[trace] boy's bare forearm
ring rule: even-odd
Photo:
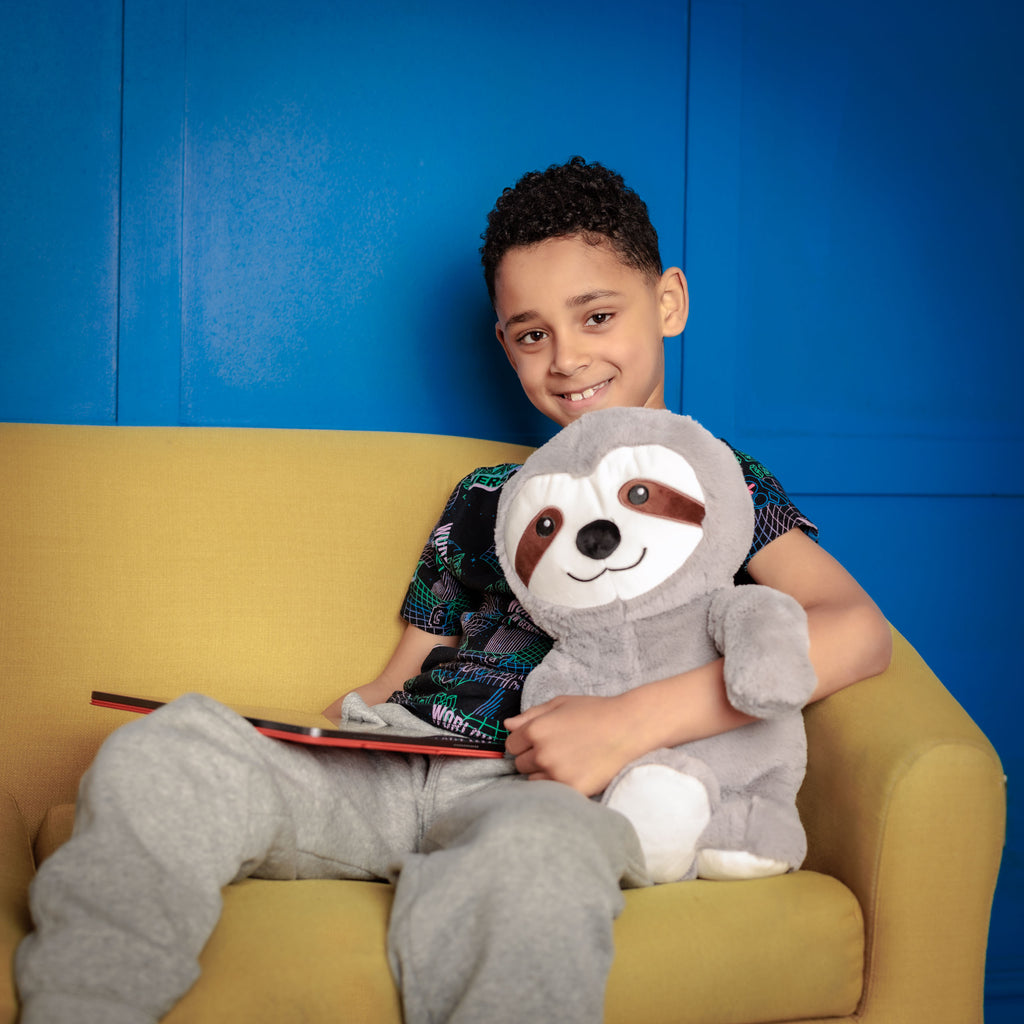
[[[753,720],[731,706],[726,696],[722,660],[718,659],[701,668],[636,688],[622,695],[629,719],[643,731],[646,750],[689,742],[719,734],[748,723]],[[809,702],[816,701],[860,680],[884,671],[891,656],[891,635],[887,623],[870,600],[836,605],[826,604],[807,608],[811,660],[819,680]]]
[[[381,673],[373,680],[354,689],[368,705],[386,702],[393,692],[401,689],[406,681],[419,674],[423,662],[430,650],[437,646],[456,646],[459,638],[442,636],[429,633],[407,623],[395,649]],[[329,719],[336,722],[340,719],[343,700],[347,694],[342,694],[322,712]]]
[[[391,677],[380,676],[370,682],[355,688],[352,692],[358,693],[367,705],[372,705],[386,702],[391,695],[398,689],[400,689],[402,684],[396,685]]]
[[[811,640],[810,655],[819,680],[810,702],[821,699],[847,686],[885,671],[889,664],[892,652],[892,634],[887,622],[873,602],[868,600],[843,606],[822,605],[806,608]]]

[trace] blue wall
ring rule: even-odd
[[[649,202],[667,262],[686,266],[693,308],[684,344],[669,343],[668,400],[770,463],[822,530],[823,542],[857,575],[996,743],[1010,775],[1010,832],[994,917],[988,976],[988,1021],[1017,1019],[1024,1008],[1024,862],[1017,780],[1024,764],[1005,694],[1021,682],[1014,644],[1022,622],[1011,587],[1013,541],[1024,514],[1017,464],[1024,433],[1021,401],[1024,256],[1021,18],[1014,0],[820,3],[812,0],[633,0],[626,16],[619,0],[527,0],[499,9],[466,0],[380,0],[372,5],[314,0],[9,0],[1,7],[0,224],[0,419],[55,422],[245,425],[412,430],[542,442],[551,427],[527,407],[496,343],[475,253],[487,208],[522,171],[581,153],[616,166]]]
[[[622,26],[614,0],[591,2],[583,19],[574,4],[525,0],[508,9],[460,0],[426,6],[407,0],[356,4],[327,1],[124,2],[123,106],[121,101],[121,0],[19,2],[0,13],[3,38],[17,43],[0,72],[15,101],[3,118],[3,181],[14,183],[0,271],[8,304],[0,413],[14,419],[91,422],[369,427],[536,438],[547,429],[521,400],[493,335],[493,320],[477,267],[478,238],[495,195],[524,171],[582,152],[618,167],[642,190],[664,230],[665,258],[681,263],[684,191],[686,7],[637,0],[634,20]],[[678,401],[679,351],[672,379]]]

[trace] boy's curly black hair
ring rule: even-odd
[[[509,249],[534,244],[550,238],[579,234],[589,243],[595,245],[608,240],[623,263],[656,278],[663,273],[657,234],[651,223],[646,205],[636,192],[626,185],[621,175],[596,162],[588,163],[580,156],[574,156],[566,163],[527,173],[512,187],[505,189],[488,216],[488,227],[482,235],[481,259],[492,305],[495,297],[495,274],[500,261]]]

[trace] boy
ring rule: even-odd
[[[500,198],[490,216],[481,252],[486,282],[498,319],[495,332],[530,402],[561,427],[592,409],[610,406],[665,407],[663,338],[681,334],[687,318],[688,292],[681,269],[662,270],[657,237],[642,200],[614,172],[576,157],[565,165],[527,174]],[[750,721],[727,705],[720,661],[700,671],[633,690],[614,701],[570,696],[503,720],[511,732],[507,744],[521,773],[565,782],[588,796],[601,792],[623,765],[650,750],[716,734]],[[762,491],[754,549],[740,577],[790,592],[808,611],[818,686],[814,700],[887,667],[891,642],[888,627],[875,605],[846,571],[807,535],[815,532],[763,468],[744,459],[748,480]],[[424,708],[446,707],[463,692],[452,672],[419,673],[420,662],[440,642],[435,630],[417,628],[407,605],[402,616],[412,623],[381,678],[360,689],[370,703],[393,699],[431,720]],[[505,706],[514,709],[518,695],[513,689]],[[340,701],[327,711],[336,715]]]
[[[82,782],[75,837],[42,866],[31,894],[36,930],[20,947],[16,963],[25,1023],[154,1024],[194,982],[199,952],[218,918],[221,887],[245,876],[387,878],[396,884],[387,948],[408,1021],[601,1020],[605,978],[612,959],[611,922],[621,907],[621,887],[648,884],[636,837],[626,819],[591,800],[629,760],[648,750],[736,727],[746,721],[725,702],[720,664],[646,685],[617,698],[561,698],[518,714],[521,681],[551,645],[510,596],[492,551],[496,487],[515,467],[473,473],[456,489],[428,542],[402,611],[408,625],[381,676],[329,707],[328,716],[391,721],[418,728],[507,735],[508,759],[435,758],[301,747],[266,739],[221,705],[193,694],[113,733]],[[612,171],[577,160],[523,178],[492,210],[482,252],[501,344],[530,402],[561,426],[603,404],[664,406],[662,339],[682,332],[687,312],[686,282],[677,267],[663,272],[645,206]],[[803,531],[812,530],[769,476],[759,485],[770,499],[746,572],[795,596],[808,609],[819,696],[882,669],[888,661],[888,628],[866,595]]]

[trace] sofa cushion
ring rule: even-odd
[[[334,431],[68,426],[0,424],[0,579],[13,599],[0,602],[0,666],[7,726],[0,749],[0,779],[13,792],[32,836],[49,806],[74,799],[79,780],[106,734],[133,716],[88,705],[93,689],[167,699],[195,689],[230,703],[317,710],[379,673],[402,631],[399,609],[418,556],[452,488],[465,473],[482,464],[525,459],[528,448],[469,439]]]
[[[858,906],[849,891],[828,877],[808,872],[750,883],[690,882],[627,893],[626,909],[616,924],[617,956],[609,982],[606,1016],[607,1024],[636,1024],[638,1006],[645,1022],[720,1024],[839,1015],[852,1012],[859,999],[863,966],[863,930]],[[342,1007],[346,1020],[401,1024],[399,1003],[387,965],[384,941],[392,888],[383,883],[314,881],[284,882],[249,880],[226,889],[224,915],[202,957],[203,976],[167,1020],[167,1024],[220,1024],[224,1021],[337,1020]]]
[[[317,880],[289,881],[246,880],[225,889],[223,915],[201,957],[202,974],[194,987],[164,1019],[165,1024],[222,1024],[226,1021],[244,1021],[248,1024],[278,1024],[295,1021],[332,1023],[341,1020],[379,1024],[402,1024],[400,1002],[387,963],[385,948],[387,919],[391,903],[391,887],[386,883]]]
[[[738,1024],[742,1022],[828,1018],[853,1013],[861,996],[864,961],[864,928],[860,906],[851,892],[837,880],[814,872],[804,871],[762,880],[738,882],[690,881],[626,892],[626,908],[616,923],[616,956],[610,976],[606,1002],[606,1021],[634,1024],[637,1006],[643,1005],[643,1021],[664,1024]]]
[[[776,878],[734,883],[695,881],[626,892],[626,907],[615,927],[617,954],[609,981],[606,1021],[634,1024],[637,1005],[644,1005],[644,1020],[672,1024],[705,1021],[715,1024],[836,1016],[853,1012],[860,998],[864,955],[863,923],[858,902],[843,884],[816,872],[804,871]],[[203,975],[193,990],[167,1019],[168,1024],[219,1024],[228,1018],[255,1022],[296,1019],[295,992],[303,993],[302,1020],[335,1020],[340,1006],[346,1007],[346,1020],[401,1023],[400,1009],[385,957],[386,924],[392,889],[384,883],[319,881],[275,882],[252,879],[226,889],[224,914],[202,957]],[[63,805],[50,809],[36,843],[36,857],[44,858],[70,835],[74,807]]]

